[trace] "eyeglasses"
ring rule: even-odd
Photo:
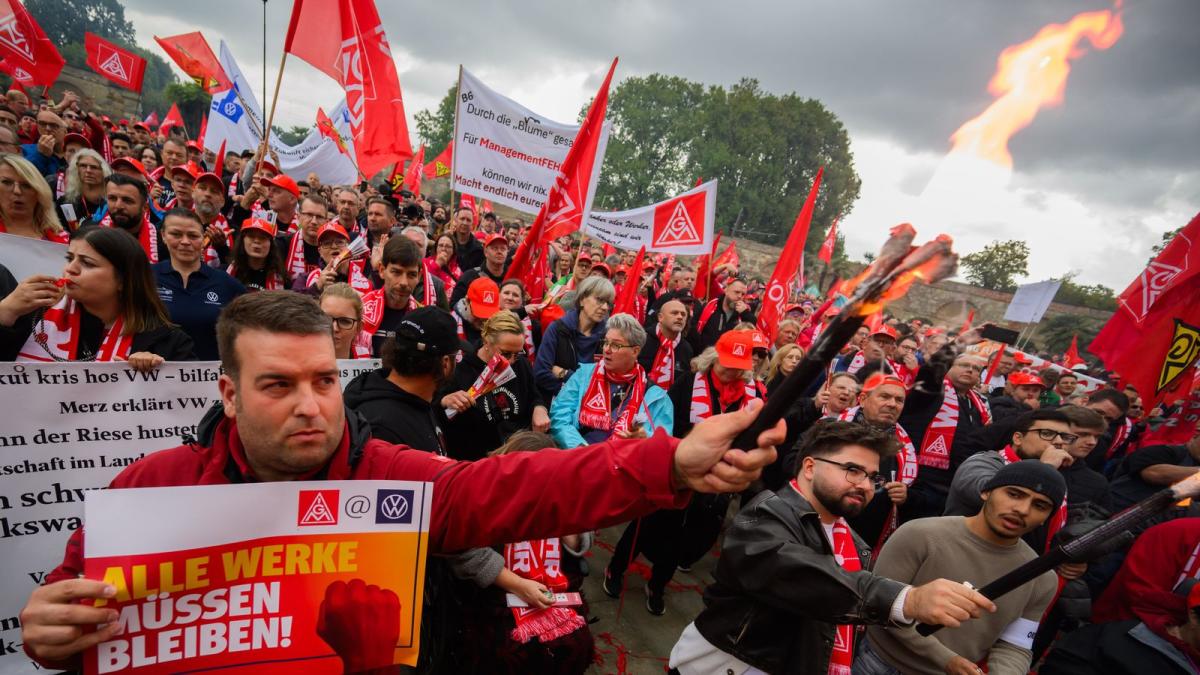
[[[525,352],[519,351],[511,351],[497,350],[497,353],[503,357],[507,360],[511,362],[515,360],[521,356]]]
[[[17,187],[20,187],[22,192],[33,189],[28,183],[5,178],[0,178],[0,189],[7,192],[11,192],[15,191]]]
[[[608,340],[604,340],[601,344],[603,349],[610,349],[613,351],[617,351],[628,348],[632,348],[635,346]]]
[[[349,243],[339,238],[337,239],[330,238],[317,244],[319,249],[332,250],[340,250],[348,248]]]
[[[352,329],[358,323],[358,319],[345,317],[337,317],[331,316],[330,318],[333,326],[335,329],[344,331]]]
[[[865,479],[877,489],[882,489],[888,480],[878,472],[868,474],[865,470],[858,466],[853,464],[842,463],[818,457],[813,457],[814,461],[817,461],[838,466],[844,470],[846,479],[850,484],[855,485],[860,483]]]
[[[1029,429],[1026,433],[1037,433],[1042,440],[1048,441],[1052,441],[1057,437],[1062,438],[1064,442],[1069,444],[1075,442],[1080,436],[1067,432],[1061,432],[1045,428]]]
[[[37,121],[37,126],[40,128],[52,130],[64,129],[66,127],[59,123],[51,121],[41,121]]]
[[[308,220],[316,218],[324,218],[325,214],[306,213],[302,211],[298,212],[298,217],[303,220]]]

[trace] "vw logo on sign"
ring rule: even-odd
[[[375,520],[377,524],[407,524],[412,522],[412,505],[414,494],[412,490],[402,490],[382,489],[377,491],[377,507]]]

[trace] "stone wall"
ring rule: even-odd
[[[80,95],[82,107],[99,115],[107,115],[115,121],[120,118],[140,118],[140,95],[127,89],[117,86],[89,69],[83,69],[65,65],[55,84],[50,89],[50,96],[56,101],[60,100],[64,92],[69,89]]]

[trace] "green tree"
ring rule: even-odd
[[[1161,253],[1175,236],[1182,230],[1182,226],[1166,232],[1161,235],[1161,239],[1159,243],[1152,247],[1152,255],[1148,262],[1152,261],[1154,257]]]
[[[125,10],[119,0],[25,0],[25,6],[52,42],[59,46],[83,41],[85,31],[131,46],[135,41],[135,32],[133,26],[125,17]]]
[[[1070,272],[1059,279],[1062,283],[1053,301],[1065,304],[1103,310],[1115,310],[1117,305],[1116,298],[1113,290],[1100,284],[1088,285],[1074,283],[1075,272]]]
[[[1050,353],[1064,353],[1074,336],[1078,335],[1078,342],[1080,355],[1087,359],[1086,348],[1098,333],[1103,323],[1095,318],[1066,314],[1058,314],[1043,321],[1039,326],[1037,335],[1043,348]]]
[[[449,89],[434,112],[423,110],[416,113],[414,117],[421,142],[425,144],[427,149],[427,159],[437,155],[428,153],[440,153],[454,136],[454,120],[456,108],[455,98],[457,91],[457,81]]]
[[[295,125],[285,130],[276,125],[272,125],[272,132],[284,143],[288,145],[294,146],[300,143],[312,131],[312,127]]]
[[[168,85],[165,91],[165,98],[168,103],[173,103],[177,105],[189,133],[189,137],[197,137],[200,128],[202,115],[208,111],[211,103],[211,96],[190,80],[183,83],[175,83]]]
[[[961,261],[966,269],[966,278],[969,283],[985,288],[1002,291],[1011,291],[1016,288],[1016,277],[1024,277],[1028,272],[1028,260],[1030,252],[1027,242],[1016,240],[1003,241],[995,241],[985,247],[980,251],[962,257]]]

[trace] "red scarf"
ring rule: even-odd
[[[705,326],[717,309],[722,299],[719,297],[708,302],[702,310],[698,320],[696,332],[699,334],[703,332]]]
[[[605,371],[603,361],[596,363],[582,400],[578,419],[581,426],[615,432],[626,432],[633,426],[634,420],[644,401],[646,375],[641,365],[635,365],[634,369],[624,375],[614,375]],[[612,418],[610,385],[629,385],[628,399],[615,424]]]
[[[947,379],[943,381],[944,398],[942,405],[926,430],[918,456],[918,464],[943,469],[950,469],[950,454],[959,420],[958,396],[953,386]],[[979,410],[984,426],[990,423],[990,412],[981,397],[971,389],[967,394],[972,404]]]
[[[383,317],[386,307],[386,300],[385,289],[381,288],[362,294],[363,312],[362,321],[363,331],[372,336],[378,329]],[[410,293],[405,311],[416,309],[421,306]]]
[[[306,261],[304,253],[304,243],[302,234],[298,232],[293,235],[289,244],[289,248],[287,256],[287,268],[290,275],[294,278],[305,277],[316,266],[309,266]]]
[[[527,314],[520,319],[523,327],[524,347],[528,358],[531,363],[535,360],[536,352],[533,340],[532,320]]]
[[[675,371],[675,350],[682,338],[681,333],[672,340],[665,340],[660,326],[656,325],[655,332],[659,343],[659,347],[655,355],[649,374],[650,379],[665,390],[669,390],[673,383]]]
[[[1105,454],[1105,459],[1107,460],[1112,458],[1121,444],[1125,442],[1132,430],[1133,426],[1133,422],[1126,416],[1116,430],[1112,440]]]
[[[697,423],[730,407],[734,403],[740,400],[737,410],[743,408],[751,399],[759,398],[759,392],[755,382],[741,380],[726,384],[715,377],[710,377],[710,372],[697,372],[694,379],[689,418],[690,422]],[[716,388],[719,409],[714,410],[712,388]]]
[[[432,274],[422,266],[422,270],[424,274],[423,279],[423,295],[422,306],[433,306],[436,302],[436,289],[433,280]]]
[[[149,206],[143,208],[140,232],[138,237],[142,247],[152,264],[159,262],[158,249],[157,229],[151,223],[149,219]],[[107,213],[98,225],[101,227],[113,227],[111,213]]]
[[[210,225],[216,225],[225,235],[227,248],[232,249],[233,244],[232,231],[227,221],[223,215],[219,214]],[[218,268],[220,259],[216,249],[211,245],[205,248],[205,264]]]
[[[69,242],[70,235],[65,229],[58,232],[54,232],[49,229],[43,229],[41,240],[65,244]],[[2,221],[0,221],[0,233],[7,233],[7,229]]]
[[[366,261],[362,260],[353,260],[349,262],[347,283],[361,296],[371,291],[372,286],[364,271]],[[306,287],[313,287],[323,271],[324,270],[318,268],[311,271],[306,279]]]
[[[557,592],[566,591],[569,582],[560,570],[561,554],[559,538],[553,537],[547,539],[506,544],[504,552],[505,567],[519,576],[540,582],[552,591]],[[523,644],[536,638],[539,642],[546,643],[569,634],[587,625],[584,618],[568,607],[551,607],[544,609],[512,607],[516,627],[511,634],[512,639]]]
[[[849,526],[844,518],[838,518],[832,529],[831,551],[835,561],[848,573],[862,571],[862,563]],[[830,657],[828,675],[850,675],[854,656],[855,625],[850,624],[838,624],[836,628],[836,637]],[[796,479],[792,479],[789,484],[798,493],[802,494]]]
[[[65,295],[59,302],[45,311],[42,321],[34,324],[31,334],[17,356],[16,361],[52,362],[57,361],[74,361],[78,359],[78,352],[82,307]],[[127,361],[131,349],[133,334],[123,335],[123,318],[118,316],[107,332],[95,356],[95,361]]]
[[[1048,523],[1048,530],[1045,549],[1048,553],[1051,547],[1051,543],[1054,537],[1061,528],[1066,524],[1068,507],[1067,504],[1067,496],[1065,492],[1062,503]],[[1004,465],[1022,461],[1022,459],[1010,445],[1006,445],[999,453]]]

